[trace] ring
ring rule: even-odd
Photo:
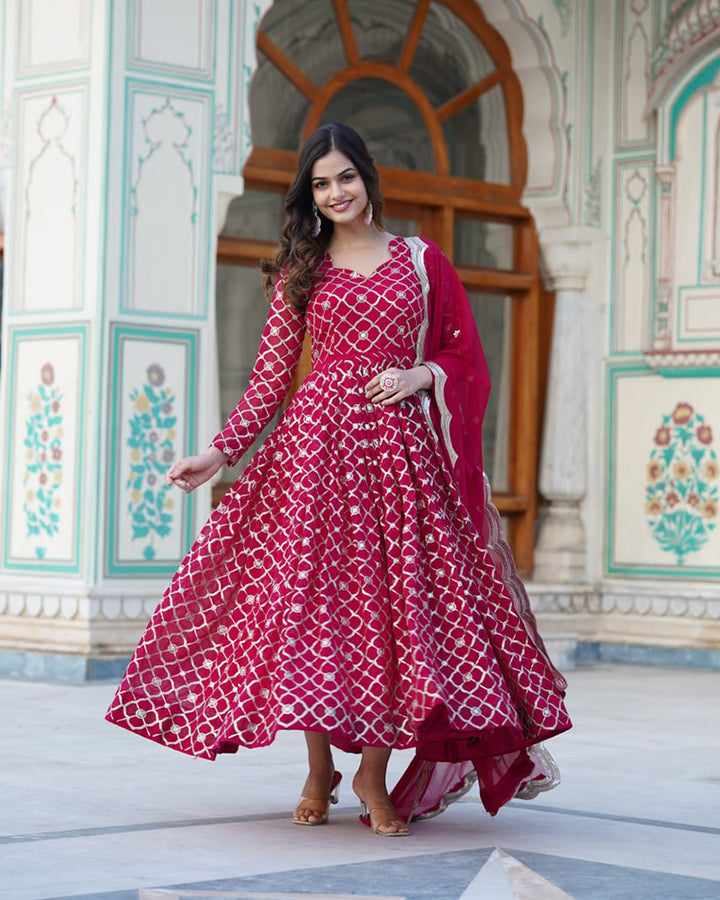
[[[380,385],[383,391],[390,393],[397,391],[399,387],[399,378],[393,374],[386,374],[380,377]]]

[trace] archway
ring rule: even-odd
[[[254,147],[244,169],[246,192],[231,204],[226,229],[219,243],[219,262],[250,266],[273,252],[279,217],[279,197],[291,181],[301,140],[319,123],[341,118],[363,132],[380,166],[392,232],[419,233],[435,240],[455,263],[466,286],[489,359],[495,387],[484,437],[496,502],[505,519],[520,567],[526,574],[532,567],[533,529],[537,503],[536,476],[545,326],[535,226],[530,212],[522,202],[527,173],[522,94],[506,44],[472,0],[397,0],[391,5],[374,0],[308,0],[300,15],[291,0],[277,0],[262,20],[257,40],[259,62],[250,91]],[[220,301],[219,315],[229,361],[238,350],[231,323],[253,317],[261,328],[262,313]],[[236,398],[249,371],[247,363],[241,372],[221,363],[221,386],[240,381],[227,395]],[[238,293],[250,297],[248,276],[237,271],[231,279],[244,282]]]

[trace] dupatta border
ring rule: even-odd
[[[445,398],[445,388],[448,375],[437,363],[424,361],[424,344],[429,322],[429,314],[428,303],[430,286],[424,256],[429,244],[417,237],[409,237],[404,240],[409,248],[413,265],[420,282],[424,308],[422,322],[417,335],[415,365],[425,364],[433,374],[433,385],[432,390],[439,410],[441,432],[451,465],[454,467],[459,455],[453,446],[450,432],[451,414]],[[423,397],[422,409],[434,435],[435,434],[430,414],[429,405]]]

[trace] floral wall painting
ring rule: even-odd
[[[146,369],[146,379],[141,387],[132,389],[129,396],[132,412],[129,422],[130,435],[127,439],[130,459],[130,473],[126,484],[129,494],[128,511],[131,515],[132,540],[143,542],[143,556],[147,561],[156,557],[155,539],[169,536],[173,528],[175,506],[172,488],[165,483],[165,472],[176,456],[175,448],[177,416],[173,414],[176,397],[166,382],[165,370],[157,363],[152,363]]]
[[[63,476],[62,466],[63,430],[62,393],[56,382],[54,366],[46,361],[41,368],[37,386],[28,396],[28,412],[24,445],[26,449],[25,472],[23,483],[25,489],[24,509],[27,538],[51,538],[59,532],[62,501],[61,491]],[[35,546],[35,554],[40,560],[46,556],[47,547],[38,542]]]
[[[111,370],[112,402],[110,437],[108,448],[107,536],[105,572],[108,577],[165,576],[172,574],[185,553],[192,536],[192,499],[165,483],[165,475],[172,462],[194,450],[195,432],[196,332],[166,328],[116,325],[113,329]]]
[[[720,576],[720,461],[716,442],[720,423],[720,397],[714,375],[666,378],[641,364],[621,363],[611,367],[609,384],[611,447],[607,468],[609,506],[606,557],[606,573],[649,578],[716,581]]]
[[[11,374],[8,394],[10,427],[8,432],[9,458],[5,479],[6,515],[2,523],[3,530],[4,566],[9,569],[26,569],[34,573],[57,572],[78,573],[80,569],[80,549],[81,511],[84,507],[83,484],[79,474],[79,461],[83,443],[81,424],[84,420],[85,385],[83,367],[86,327],[79,325],[56,329],[18,328],[10,330],[9,370]]]
[[[718,479],[720,471],[716,454],[713,448],[713,431],[703,416],[689,402],[679,402],[671,413],[664,415],[654,437],[654,444],[647,467],[647,478],[645,512],[654,539],[663,550],[674,555],[678,565],[686,564],[689,555],[695,553],[705,544],[716,525],[720,491]]]

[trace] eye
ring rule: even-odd
[[[344,173],[343,177],[342,175],[342,180],[347,182],[348,181],[354,180],[355,176],[355,173],[353,173],[347,172],[349,173]]]
[[[316,181],[312,186],[316,189],[321,189],[325,187],[327,182],[323,181]]]

